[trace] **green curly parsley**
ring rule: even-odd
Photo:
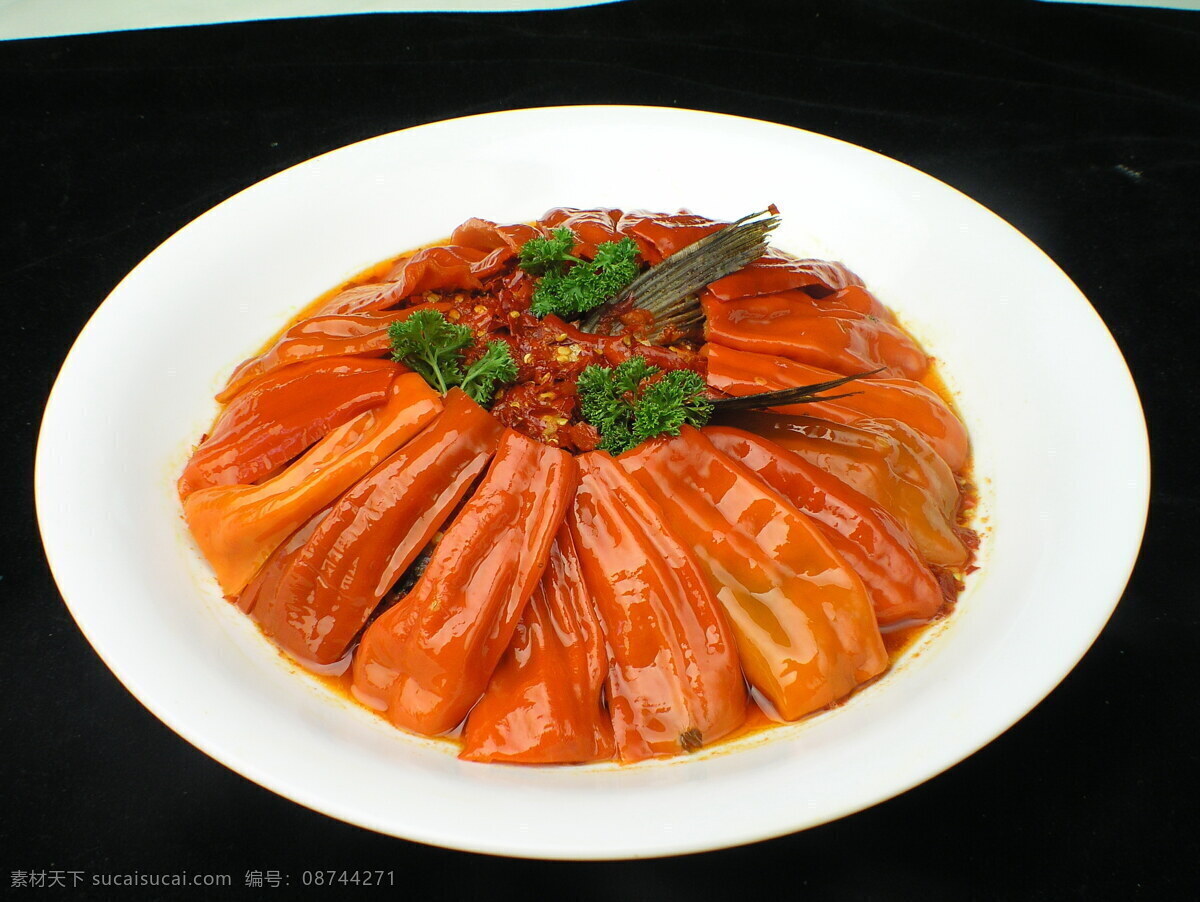
[[[575,237],[569,229],[565,228],[553,229],[549,238],[533,238],[526,242],[519,251],[519,265],[529,273],[542,276],[548,272],[560,274],[568,262],[581,263],[585,261],[570,254],[575,244]]]
[[[490,342],[480,358],[464,370],[461,352],[473,342],[473,333],[469,327],[449,323],[441,312],[424,310],[415,312],[402,321],[392,323],[388,330],[394,359],[407,365],[443,394],[454,386],[458,386],[478,403],[486,405],[492,398],[498,383],[510,383],[517,379],[517,368],[508,344],[500,339]]]
[[[639,272],[637,261],[638,247],[632,239],[627,237],[615,242],[606,242],[598,245],[594,260],[587,261],[572,254],[576,239],[569,229],[561,228],[552,231],[549,238],[534,238],[524,244],[519,252],[519,265],[528,272],[539,277],[529,309],[538,318],[551,314],[567,318],[589,311],[609,300],[634,280]]]
[[[699,374],[689,370],[672,370],[657,378],[659,368],[648,363],[641,357],[634,357],[613,368],[592,365],[584,369],[578,379],[577,388],[583,417],[600,432],[601,438],[598,447],[615,455],[631,449],[651,438],[661,435],[678,435],[683,425],[703,426],[713,413],[713,405],[705,396],[705,382]]]
[[[492,340],[487,346],[483,355],[468,368],[460,385],[461,389],[481,405],[492,398],[498,384],[508,384],[516,381],[518,372],[509,344],[501,340]]]

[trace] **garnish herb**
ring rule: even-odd
[[[553,229],[549,238],[535,238],[526,242],[519,251],[519,266],[534,275],[543,275],[549,272],[561,274],[569,262],[580,263],[585,261],[570,254],[575,244],[575,237],[569,229],[565,228]]]
[[[405,320],[391,324],[388,330],[394,359],[407,365],[422,376],[430,385],[444,394],[453,386],[458,386],[476,402],[484,405],[491,400],[498,383],[508,383],[516,380],[517,368],[507,343],[500,340],[491,341],[480,358],[464,370],[461,352],[472,343],[473,333],[469,327],[449,323],[441,312],[427,310],[414,312]]]
[[[452,387],[462,382],[461,350],[471,343],[473,336],[469,327],[449,323],[441,312],[434,311],[417,311],[402,321],[391,324],[388,330],[395,360],[403,362],[424,377],[429,384],[444,394]]]
[[[492,398],[498,383],[511,383],[516,381],[518,373],[509,345],[501,340],[493,340],[487,346],[483,355],[467,369],[465,376],[460,384],[460,388],[477,402],[483,404]]]
[[[657,378],[659,368],[647,363],[643,357],[634,357],[613,368],[592,365],[585,368],[578,379],[577,388],[583,417],[600,432],[601,438],[598,447],[617,455],[659,435],[678,435],[683,424],[703,427],[713,412],[712,402],[705,397],[705,382],[699,374],[689,370],[672,370]]]
[[[638,247],[632,239],[627,237],[615,242],[606,242],[599,245],[594,259],[589,262],[570,253],[575,244],[575,237],[568,228],[552,230],[551,237],[531,239],[522,246],[519,257],[520,266],[528,272],[540,277],[533,294],[530,311],[539,318],[552,313],[567,318],[592,310],[609,300],[634,280],[639,272],[637,261]]]

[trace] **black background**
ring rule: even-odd
[[[1194,431],[1200,237],[1200,13],[991,0],[696,3],[692,0],[635,0],[611,6],[538,14],[355,16],[0,43],[0,162],[4,163],[0,279],[4,305],[3,440],[0,595],[4,603],[0,886],[17,870],[226,872],[234,875],[235,896],[293,895],[301,869],[394,869],[400,890],[350,889],[351,896],[701,899],[772,894],[859,899],[1188,898],[1197,892],[1196,630]],[[967,761],[902,796],[836,823],[746,848],[636,863],[544,863],[491,858],[419,846],[345,825],[278,798],[202,755],[161,725],[114,680],[75,628],[53,585],[37,536],[30,485],[36,433],[47,391],[74,337],[111,288],[156,245],[210,206],[269,174],[346,143],[417,124],[490,110],[575,103],[624,103],[687,107],[772,120],[852,141],[915,166],[971,195],[1018,227],[1059,263],[1097,307],[1127,356],[1147,409],[1154,452],[1154,491],[1146,544],[1124,600],[1093,650],[1057,690],[1018,725]],[[293,890],[240,889],[247,869],[290,872]],[[29,888],[12,898],[60,893]]]

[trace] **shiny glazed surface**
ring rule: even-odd
[[[521,245],[554,229],[569,229],[584,260],[605,242],[632,238],[644,267],[658,265],[723,225],[697,215],[555,208],[534,225],[468,220],[443,244],[410,252],[329,293],[234,372],[218,396],[228,404],[178,481],[186,518],[224,587],[283,651],[314,672],[341,674],[352,696],[400,728],[429,736],[459,735],[465,760],[552,763],[645,759],[690,753],[767,720],[795,721],[834,705],[887,670],[891,659],[881,629],[910,631],[947,613],[972,558],[966,429],[936,390],[929,359],[855,275],[839,263],[795,258],[776,250],[700,292],[703,328],[655,330],[655,315],[637,307],[636,298],[611,306],[591,333],[577,320],[529,312],[537,280],[517,264]],[[685,367],[705,376],[712,398],[735,397],[867,374],[836,397],[753,412],[718,414],[717,425],[663,435],[614,459],[595,448],[601,434],[583,416],[576,383],[585,368],[616,366],[638,355],[664,372]],[[489,342],[504,341],[516,365],[516,379],[479,405],[455,387],[443,398],[389,354],[388,328],[422,309],[471,332],[463,363],[469,366]]]

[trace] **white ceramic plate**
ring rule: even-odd
[[[164,243],[120,284],[92,318],[66,361],[47,408],[38,453],[35,494],[45,546],[63,596],[91,644],[130,691],[181,736],[239,773],[303,805],[380,832],[459,849],[545,858],[639,857],[712,849],[792,832],[854,812],[913,787],[974,752],[1022,717],[1060,681],[1093,642],[1123,590],[1140,544],[1148,500],[1148,449],[1137,395],[1117,347],[1086,299],[1048,258],[1008,224],[945,184],[885,157],[820,135],[757,121],[683,110],[617,107],[570,107],[497,113],[418,127],[342,148],[276,175],[217,206]],[[441,745],[405,736],[289,668],[243,616],[225,602],[183,530],[172,481],[217,408],[211,398],[229,372],[312,298],[377,260],[441,237],[470,215],[503,221],[530,220],[556,205],[676,209],[732,218],[773,202],[785,216],[773,243],[790,251],[844,260],[942,361],[973,436],[987,532],[981,563],[954,615],[881,681],[836,710],[739,746],[679,762],[631,767],[529,768],[461,763]]]

